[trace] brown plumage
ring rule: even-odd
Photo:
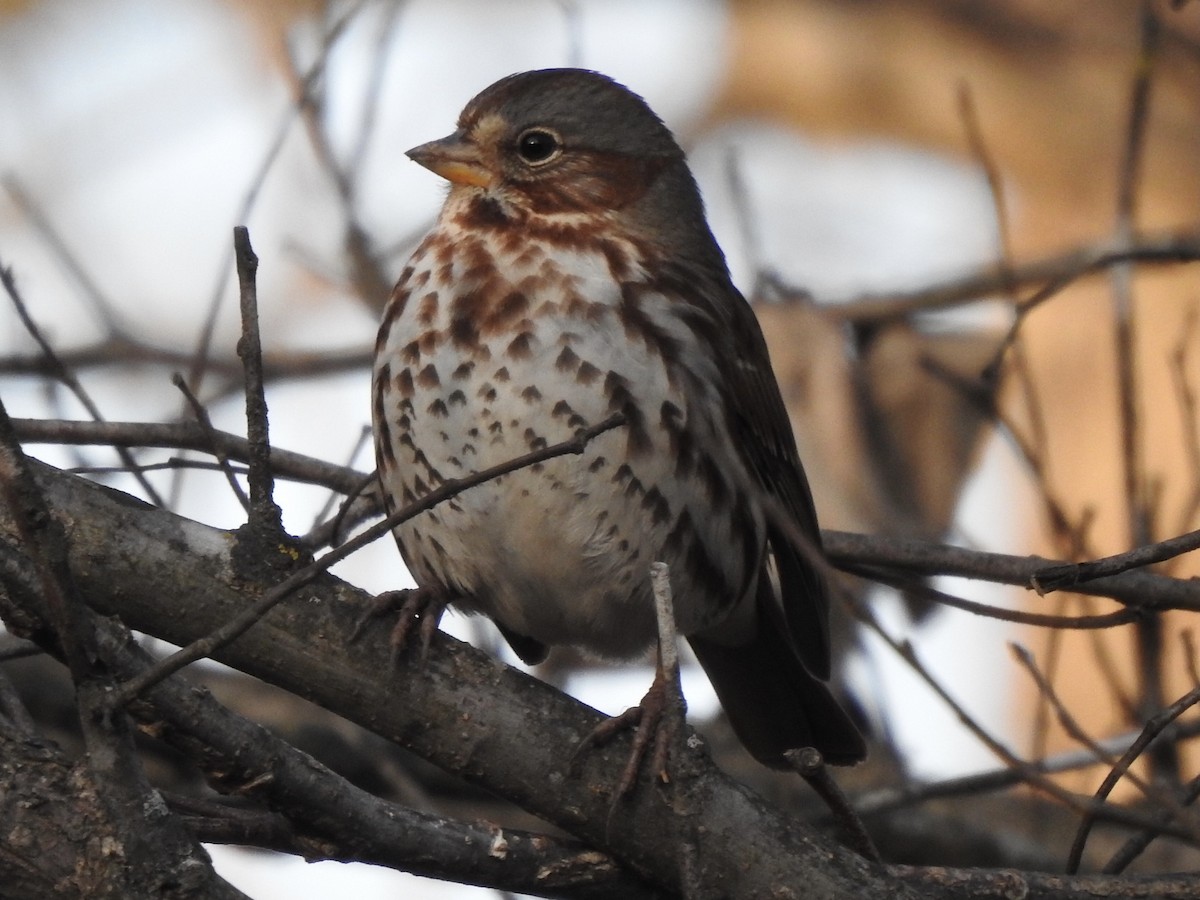
[[[386,310],[376,349],[373,411],[380,478],[391,507],[407,504],[442,483],[562,440],[621,411],[627,424],[594,440],[583,455],[555,459],[478,486],[396,528],[399,547],[419,584],[439,590],[458,608],[491,616],[523,660],[538,661],[552,644],[573,644],[606,656],[629,657],[653,643],[656,633],[648,570],[656,559],[669,564],[678,630],[690,640],[742,742],[763,763],[780,767],[785,749],[815,745],[830,762],[853,763],[865,755],[862,738],[823,684],[830,672],[827,589],[820,574],[772,521],[766,506],[777,503],[818,551],[820,538],[810,495],[758,321],[730,280],[723,256],[709,230],[697,188],[675,138],[641,98],[601,74],[560,68],[509,76],[483,91],[464,108],[453,135],[410,150],[410,157],[452,182],[438,221],[404,270]]]

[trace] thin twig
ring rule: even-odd
[[[371,440],[373,432],[369,425],[364,425],[360,430],[358,438],[344,463],[345,468],[352,468],[363,448]],[[334,506],[338,503],[338,497],[341,492],[331,490],[325,502],[313,518],[311,529],[316,529],[327,519]],[[357,491],[344,499],[334,522],[339,522],[345,514],[349,506],[360,491]],[[370,485],[370,480],[364,484],[363,490]],[[335,529],[333,533],[336,537],[337,527],[335,523]]]
[[[1015,643],[1010,643],[1010,648],[1018,661],[1033,678],[1038,690],[1056,712],[1059,721],[1066,733],[1077,741],[1096,757],[1096,761],[1106,765],[1113,771],[1122,768],[1115,757],[1107,753],[1084,729],[1066,707],[1048,680],[1039,670],[1032,656],[1027,649]],[[1174,797],[1136,775],[1127,764],[1123,767],[1123,776],[1145,796],[1157,802],[1162,810],[1171,814],[1168,819],[1183,817],[1185,810],[1178,808]],[[1196,835],[1195,842],[1200,845],[1200,825],[1190,816],[1182,819],[1185,827],[1190,827]],[[1082,855],[1083,849],[1081,845],[1078,852]]]
[[[833,814],[835,820],[847,834],[850,847],[867,860],[879,864],[883,861],[863,822],[837,783],[831,776],[819,751],[812,747],[788,750],[784,752],[785,759],[800,776],[808,783],[827,805]]]
[[[1003,608],[970,600],[933,588],[925,581],[891,573],[878,567],[848,565],[843,570],[939,604],[988,618],[1036,627],[1069,630],[1094,630],[1111,628],[1132,623],[1140,619],[1144,614],[1135,607],[1128,607],[1106,614],[1071,616],[1042,614]]]
[[[1123,262],[1110,270],[1113,298],[1114,333],[1123,493],[1130,546],[1139,547],[1152,543],[1143,451],[1136,349],[1132,264]],[[1115,239],[1118,246],[1129,246],[1133,240],[1138,189],[1142,170],[1150,100],[1160,45],[1161,28],[1149,0],[1140,3],[1140,41],[1135,66],[1124,146],[1118,172]],[[1164,700],[1164,624],[1159,616],[1150,616],[1136,628],[1137,671],[1139,675],[1138,708],[1143,716],[1162,707]],[[1150,765],[1157,775],[1179,781],[1179,759],[1172,746],[1163,744],[1150,754]]]
[[[282,513],[273,496],[274,486],[271,464],[268,415],[263,374],[256,285],[258,258],[251,247],[248,229],[244,226],[236,226],[233,231],[239,289],[242,335],[238,343],[238,355],[243,361],[247,436],[250,452],[248,481],[250,505],[250,522],[252,526],[277,531],[281,529]]]
[[[1200,702],[1200,687],[1196,687],[1165,708],[1159,711],[1149,719],[1139,736],[1120,759],[1094,794],[1096,800],[1103,801],[1112,790],[1128,768],[1167,728],[1172,722],[1188,709]],[[1083,847],[1095,819],[1089,812],[1081,824],[1067,864],[1067,872],[1072,873],[1078,870]]]
[[[246,463],[250,457],[250,447],[246,438],[222,431],[207,434],[199,425],[192,423],[142,423],[31,419],[14,419],[14,426],[19,438],[26,443],[46,443],[58,445],[101,445],[117,447],[151,447],[212,453],[215,445],[231,459]],[[273,447],[271,461],[275,473],[294,480],[324,486],[345,493],[354,491],[367,474],[298,453]]]
[[[860,295],[833,306],[830,311],[850,323],[880,323],[907,318],[915,314],[960,306],[1006,291],[1011,287],[1041,286],[1061,279],[1073,280],[1103,271],[1122,262],[1149,264],[1193,263],[1200,260],[1200,233],[1186,232],[1137,236],[1128,243],[1103,241],[1051,256],[1014,266],[1008,272],[994,267],[963,277],[910,291]],[[808,295],[804,291],[784,289],[781,285],[781,299],[804,300]]]
[[[68,388],[95,421],[103,423],[104,419],[98,407],[71,370],[61,363],[52,347],[30,315],[15,282],[11,269],[0,264],[0,279],[24,327],[38,345],[54,372],[54,377]],[[137,462],[129,452],[122,448],[115,448],[118,455],[142,488],[150,502],[160,507],[164,505],[161,497],[141,471]]]
[[[1188,377],[1188,365],[1197,339],[1198,311],[1197,304],[1188,305],[1178,343],[1171,355],[1171,372],[1181,419],[1183,442],[1192,483],[1175,529],[1176,534],[1190,529],[1200,509],[1200,419],[1196,394]]]
[[[233,220],[239,224],[247,221],[270,172],[283,147],[289,131],[305,102],[308,90],[323,76],[331,49],[363,7],[367,0],[361,0],[349,7],[333,25],[323,39],[320,53],[303,79],[303,90],[284,115],[258,167],[250,180],[249,187]],[[210,350],[226,287],[227,275],[233,262],[232,246],[223,257],[218,267],[215,284],[210,296],[207,315],[192,358],[192,365],[188,373],[188,385],[198,395],[202,380],[207,371]]]
[[[857,797],[854,802],[855,809],[862,815],[877,815],[939,799],[958,797],[971,797],[998,791],[1018,785],[1022,782],[1022,773],[1006,765],[975,774],[931,782],[887,787]],[[1056,774],[1093,767],[1096,763],[1095,753],[1083,750],[1072,750],[1047,757],[1028,761],[1027,765],[1044,774]],[[1108,754],[1124,752],[1137,737],[1140,732],[1130,732],[1098,741],[1098,745]],[[1200,719],[1178,724],[1178,737],[1182,739],[1200,736]]]
[[[225,476],[232,490],[246,512],[250,511],[250,501],[237,478],[225,453],[216,439],[216,431],[207,410],[199,400],[191,391],[182,375],[174,372],[172,379],[174,386],[180,390],[192,411],[197,423],[206,434],[212,438],[211,451],[217,462],[220,470]]]
[[[1092,580],[1147,566],[1173,558],[1200,548],[1200,530],[1136,548],[1130,551],[1086,562],[1062,564],[1041,569],[1032,575],[1029,586],[1041,595],[1062,589],[1073,588]]]
[[[41,207],[25,189],[19,180],[12,174],[7,174],[0,181],[10,196],[66,269],[83,290],[85,295],[99,314],[100,323],[109,334],[119,339],[127,338],[129,331],[124,325],[115,305],[99,286],[78,257],[72,250]]]

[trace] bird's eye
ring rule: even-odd
[[[540,165],[549,161],[557,155],[562,149],[561,139],[555,134],[542,128],[533,128],[527,130],[520,135],[517,142],[517,149],[522,160],[531,165]]]

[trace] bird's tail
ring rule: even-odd
[[[782,755],[786,750],[811,746],[819,750],[827,763],[842,765],[857,763],[866,757],[866,744],[860,732],[825,684],[806,670],[791,643],[781,616],[771,615],[771,608],[760,600],[760,618],[754,639],[740,646],[726,646],[694,635],[688,640],[710,680],[738,738],[758,761],[773,768],[789,768]]]

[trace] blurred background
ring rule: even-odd
[[[717,0],[308,2],[181,0],[8,0],[0,6],[0,265],[12,268],[31,316],[112,420],[171,421],[182,415],[171,372],[189,372],[202,343],[214,362],[196,386],[219,429],[245,429],[233,348],[239,333],[230,228],[246,223],[258,255],[262,332],[275,375],[268,389],[273,444],[369,471],[369,349],[388,288],[439,206],[445,185],[402,155],[407,148],[449,132],[467,99],[511,71],[572,64],[604,71],[644,96],[686,147],[737,284],[757,304],[825,528],[937,540],[1000,552],[1086,558],[1196,528],[1197,438],[1189,389],[1200,375],[1193,315],[1200,292],[1195,266],[1160,266],[1129,273],[1137,429],[1124,455],[1111,277],[1076,278],[1023,320],[1017,342],[1001,355],[1015,300],[1046,281],[1017,277],[1030,263],[1070,273],[1070,255],[1110,247],[1127,232],[1196,234],[1200,205],[1200,4],[1111,0]],[[1035,755],[1071,745],[1038,713],[1038,697],[1010,660],[1007,642],[1018,639],[1057,667],[1056,687],[1067,704],[1099,737],[1133,728],[1150,645],[1169,701],[1187,688],[1174,618],[1152,644],[1128,632],[1036,632],[874,590],[868,593],[891,633],[913,641],[932,673],[973,715],[1018,752]],[[890,651],[844,626],[845,688],[905,773],[930,780],[981,770],[997,761]],[[353,889],[360,896],[470,896],[472,891],[363,867],[282,861],[214,847],[218,869],[253,897],[312,896]],[[0,303],[0,389],[11,416],[83,419],[83,409],[53,382],[16,310]],[[217,474],[151,475],[181,514],[233,528],[244,514]],[[575,695],[612,714],[642,697],[651,670],[548,671]],[[382,540],[334,570],[373,593],[410,584],[395,547]],[[977,582],[938,579],[938,586],[964,597],[1056,613],[1091,609],[1081,598],[1042,598]],[[307,532],[330,498],[315,487],[279,485],[286,527]],[[109,450],[37,446],[33,453],[58,465],[116,465]],[[717,707],[699,671],[684,681],[693,717],[703,722]],[[1135,77],[1151,62],[1154,80],[1140,123],[1132,113]],[[503,651],[482,627],[448,616],[443,628]],[[959,284],[959,293],[939,304],[934,287]],[[1122,162],[1141,128],[1136,166]],[[137,493],[130,478],[104,478]],[[894,315],[909,300],[920,313]]]

